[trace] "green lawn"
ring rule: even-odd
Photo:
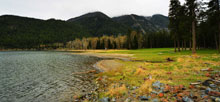
[[[192,53],[191,51],[187,50],[188,51],[183,51],[174,53],[174,49],[172,48],[153,48],[151,49],[146,49],[130,50],[112,50],[104,52],[101,53],[110,53],[127,54],[134,54],[133,58],[134,57],[135,57],[134,60],[138,60],[155,61],[165,61],[167,57],[172,58],[176,59],[176,58],[181,56],[184,55],[191,55]],[[199,55],[207,56],[211,54],[217,54],[219,53],[215,50],[212,50],[209,49],[205,50],[198,50],[197,53]]]

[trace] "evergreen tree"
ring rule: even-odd
[[[174,40],[174,45],[175,51],[176,53],[176,40],[178,43],[179,44],[178,28],[179,25],[178,14],[180,6],[181,6],[179,0],[170,0],[170,4],[169,15],[169,19],[170,21],[169,26],[170,32]],[[178,47],[179,49],[179,46]]]
[[[195,54],[196,52],[196,22],[197,24],[196,19],[196,12],[197,4],[196,0],[186,0],[186,4],[188,11],[188,15],[189,13],[190,20],[192,24],[192,43],[193,41],[192,48],[192,53]]]
[[[217,35],[215,35],[216,43],[216,47],[219,51],[220,54],[220,2],[219,4],[220,0],[210,0],[208,3],[208,12],[207,10],[208,14],[208,17],[209,21],[211,24],[212,29],[217,32],[213,32]],[[218,34],[218,39],[217,37]]]

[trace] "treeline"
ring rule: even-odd
[[[173,42],[168,31],[164,30],[161,30],[161,31],[143,34],[141,32],[137,31],[129,31],[129,33],[125,35],[111,36],[106,36],[106,35],[99,37],[91,37],[85,38],[85,37],[81,39],[77,38],[75,40],[67,42],[65,47],[67,48],[74,49],[85,49],[83,50],[90,49],[131,49],[150,48],[155,48],[168,47],[172,47]]]
[[[200,0],[185,0],[185,3],[181,5],[180,1],[178,0],[170,0],[169,18],[170,20],[169,29],[174,42],[175,51],[181,51],[181,47],[184,46],[191,48],[192,46],[192,52],[196,54],[196,49],[207,48],[219,49],[220,52],[220,17],[219,0],[210,0],[206,1]]]

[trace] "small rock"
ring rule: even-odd
[[[213,96],[220,97],[220,92],[214,91],[209,91],[208,95]]]
[[[184,85],[179,85],[179,88],[183,90],[184,89]]]
[[[151,97],[154,98],[158,95],[155,94],[151,94]]]
[[[207,80],[203,82],[202,85],[207,86],[209,86],[211,84],[211,80]]]
[[[186,96],[185,96],[182,98],[183,102],[194,102],[192,99]]]
[[[201,69],[201,71],[208,71],[210,69],[208,68],[204,69]]]
[[[198,82],[194,82],[196,83],[190,83],[190,85],[199,85],[201,83]]]
[[[160,81],[156,81],[156,82],[152,84],[153,87],[157,89],[161,87],[161,85]]]
[[[208,87],[207,89],[206,87],[205,93],[208,94],[209,94],[210,91],[212,91],[212,89]]]
[[[145,96],[141,96],[139,97],[141,101],[148,101],[149,99]]]
[[[181,102],[182,101],[182,97],[177,97],[177,102]]]
[[[128,98],[123,102],[131,102],[131,100],[132,99]]]
[[[208,68],[208,71],[213,71],[213,69],[212,68]]]
[[[132,89],[135,90],[138,88],[135,86],[133,86]]]
[[[166,98],[162,99],[162,102],[169,102],[168,99],[164,99]]]
[[[109,102],[109,98],[107,97],[103,97],[105,98],[100,99],[100,102]]]
[[[153,99],[152,102],[159,102],[159,100],[157,99]]]
[[[211,75],[208,73],[205,74],[206,77],[210,77]]]
[[[112,98],[111,102],[112,100],[112,102],[116,102],[116,98]]]
[[[183,95],[183,93],[181,93],[177,94],[178,97],[182,97]]]
[[[208,65],[211,64],[207,62],[203,63]]]
[[[159,94],[159,92],[155,91],[150,92],[153,94]]]
[[[164,96],[164,94],[163,93],[159,93],[159,95],[158,95],[160,98]]]
[[[190,85],[189,87],[190,89],[194,89],[194,85]]]
[[[213,84],[208,85],[212,88],[217,88],[217,85]]]
[[[220,98],[216,98],[215,101],[216,102],[220,102]]]
[[[167,72],[167,74],[172,74],[172,72]]]
[[[146,97],[149,99],[151,99],[151,96]]]
[[[208,99],[210,97],[207,95],[202,95],[201,97],[205,99]]]

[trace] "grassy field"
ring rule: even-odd
[[[200,81],[206,80],[211,73],[201,71],[201,69],[208,69],[208,68],[216,70],[220,70],[220,54],[218,54],[216,50],[198,50],[196,55],[191,55],[191,51],[186,51],[178,52],[174,53],[172,48],[157,48],[153,49],[149,49],[129,50],[105,50],[93,51],[93,53],[98,53],[114,55],[115,54],[133,54],[129,57],[134,61],[129,61],[115,60],[120,63],[124,65],[120,67],[101,73],[97,75],[97,80],[99,80],[99,83],[104,84],[104,86],[102,86],[103,92],[100,92],[100,98],[105,96],[110,97],[121,97],[128,96],[132,93],[136,93],[138,95],[142,95],[147,94],[152,91],[151,86],[153,82],[158,81],[171,85],[183,85],[188,87],[190,83]],[[168,58],[175,60],[170,62],[166,60]],[[131,89],[134,87],[139,87],[136,89]],[[90,52],[92,51],[87,51]]]
[[[134,57],[135,57],[134,60],[138,60],[153,61],[163,61],[167,59],[165,58],[173,58],[175,59],[184,55],[191,55],[192,52],[188,50],[187,51],[183,51],[174,53],[174,49],[172,48],[155,48],[151,49],[147,49],[131,50],[114,50],[104,51],[101,50],[97,53],[110,53],[115,54],[113,53],[120,54],[134,54],[133,58]],[[198,50],[197,53],[197,55],[208,56],[213,54],[217,54],[219,53],[215,50]]]

